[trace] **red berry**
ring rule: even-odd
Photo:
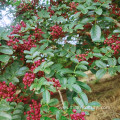
[[[71,110],[74,112],[72,113],[76,113],[76,109]]]

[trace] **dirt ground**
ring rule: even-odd
[[[98,82],[95,78],[95,76],[89,72],[87,73],[89,77],[88,78],[84,78],[84,79],[79,78],[81,82],[82,81],[86,81],[88,83],[92,90],[92,92],[86,93],[88,96],[89,102],[94,101],[98,101],[101,105],[101,107],[97,107],[95,111],[90,112],[90,115],[86,117],[86,120],[113,120],[113,118],[120,118],[120,75],[112,76],[111,76],[107,74]],[[62,91],[63,99],[66,100],[66,95],[65,91]],[[58,98],[59,98],[58,94],[57,94],[53,97]],[[58,107],[62,106],[59,103]]]
[[[102,80],[100,80],[97,84],[95,79],[94,81],[94,76],[89,77],[89,82],[93,84],[89,84],[91,87],[92,91],[91,93],[87,93],[88,97],[90,101],[96,101],[100,102],[101,106],[101,107],[98,108],[94,111],[96,112],[91,112],[90,116],[89,116],[85,119],[90,120],[112,120],[114,118],[120,118],[120,75],[115,75],[117,76],[112,77],[107,74],[107,75],[104,76]]]

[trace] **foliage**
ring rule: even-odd
[[[111,75],[114,75],[120,72],[120,56],[119,58],[120,50],[120,28],[119,30],[120,24],[118,21],[120,16],[119,9],[119,5],[111,0],[80,0],[82,1],[74,0],[72,2],[69,0],[51,0],[45,4],[40,3],[39,0],[31,0],[33,1],[25,0],[26,1],[21,0],[12,2],[11,0],[5,2],[16,7],[16,17],[19,23],[14,26],[12,26],[13,30],[8,36],[4,35],[0,38],[5,41],[0,44],[0,112],[1,110],[0,117],[1,120],[22,120],[26,119],[29,120],[33,119],[40,120],[53,120],[51,119],[63,120],[78,119],[83,120],[85,119],[85,115],[89,115],[89,111],[95,109],[93,108],[101,105],[97,102],[89,102],[85,90],[90,92],[91,88],[87,84],[82,81],[79,81],[79,78],[88,77],[86,71],[90,70],[94,75],[95,73],[97,79],[101,79],[107,72]],[[62,95],[62,90],[66,91],[67,100],[65,101]],[[54,98],[53,96],[56,92],[60,95],[60,99]],[[62,102],[62,107],[57,109],[56,105]]]

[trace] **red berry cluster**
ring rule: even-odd
[[[89,58],[88,60],[89,66],[95,61],[100,59],[94,56],[93,58]]]
[[[42,37],[42,34],[45,34],[40,30],[42,29],[36,28],[33,30],[33,35],[29,35],[27,39],[25,39],[27,40],[23,39],[23,43],[20,43],[19,39],[22,39],[22,36],[26,34],[27,31],[23,33],[20,32],[22,27],[25,28],[26,28],[26,25],[22,20],[19,25],[18,23],[16,26],[12,26],[13,30],[11,33],[12,34],[8,36],[9,38],[9,40],[7,44],[8,46],[12,46],[14,50],[20,54],[21,52],[22,54],[24,50],[29,50],[33,47],[36,47],[36,44],[38,40],[39,42]],[[18,39],[16,36],[15,38],[13,34],[17,34],[19,35]],[[23,59],[23,56],[22,57]]]
[[[103,30],[103,32],[105,36],[105,37],[109,37],[107,36],[111,33],[110,32],[107,28],[107,30]]]
[[[48,82],[53,82],[53,86],[57,88],[56,89],[57,91],[58,87],[61,87],[59,80],[58,80],[54,78],[51,79],[47,78],[46,78]]]
[[[70,4],[69,2],[70,9],[71,11],[76,10],[76,8],[79,4],[80,3],[71,2]]]
[[[59,2],[63,0],[58,0],[60,1],[58,2],[59,1],[50,0],[50,3],[53,5],[57,6],[59,3]]]
[[[57,39],[61,37],[64,37],[64,32],[62,31],[62,27],[58,26],[59,25],[55,25],[50,28],[52,32],[50,33],[52,36],[53,41],[55,39]]]
[[[33,65],[31,67],[30,65],[30,70],[33,72],[36,67],[37,69],[38,65],[39,67],[41,63],[45,61],[44,58],[41,62],[40,60],[35,61]],[[40,77],[44,76],[44,72],[42,71],[38,71],[38,73],[36,74],[39,78]]]
[[[86,23],[88,24],[84,25],[84,29],[90,29],[92,25],[90,23]]]
[[[44,32],[42,32],[42,30],[38,28],[35,28],[34,32],[36,32],[32,35],[36,38],[34,39],[37,39],[39,42],[42,37],[42,34],[44,34]],[[33,41],[36,42],[36,41],[37,40]]]
[[[22,4],[21,2],[19,6],[17,6],[18,10],[16,14],[16,16],[17,16],[26,12],[27,11],[33,11],[35,7],[35,4],[34,6],[32,2],[30,3],[26,3],[24,0]]]
[[[78,54],[80,55],[76,55],[76,59],[77,58],[79,62],[84,61],[86,60],[86,56],[89,54]]]
[[[85,115],[85,112],[77,113],[76,114],[76,109],[73,109],[73,113],[75,113],[70,115],[72,120],[85,120],[85,117],[84,119]]]
[[[120,16],[120,9],[116,4],[112,4],[111,6],[110,4],[110,10],[111,14],[117,15]]]
[[[16,86],[14,85],[10,82],[8,86],[5,81],[1,82],[0,83],[0,98],[4,98],[3,99],[7,98],[7,101],[13,101],[13,96],[16,92]]]
[[[99,2],[99,0],[94,0],[94,2]]]
[[[27,85],[29,88],[33,82],[35,78],[35,74],[33,73],[26,73],[23,79],[23,84],[25,85],[24,88],[25,89],[27,89]]]
[[[50,17],[54,15],[55,11],[54,13],[54,10],[51,9],[51,5],[49,8],[48,6],[48,11],[46,12],[50,12]]]
[[[68,14],[66,13],[62,13],[61,16],[63,16],[65,19],[68,18]]]
[[[10,26],[14,29],[13,30],[10,34],[12,35],[13,34],[18,34],[22,27],[22,25],[20,24],[15,25],[17,26]],[[8,35],[8,37],[9,37],[9,36]]]
[[[28,97],[23,96],[19,96],[19,94],[15,94],[12,98],[13,99],[9,98],[8,97],[7,101],[12,102],[18,102],[16,103],[22,102],[26,104],[27,104],[30,98]]]
[[[28,117],[27,115],[27,120],[40,120],[40,119],[42,115],[40,114],[40,110],[41,104],[39,103],[36,102],[38,101],[32,100],[32,104],[29,105],[30,109],[29,111],[25,112],[24,113],[25,116],[27,113]]]
[[[114,49],[114,54],[118,54],[120,51],[120,37],[117,36],[119,35],[112,35],[112,37],[108,39],[107,37],[106,40],[105,39],[104,44],[106,44],[112,48],[113,51]]]

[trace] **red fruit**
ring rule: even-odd
[[[72,113],[76,113],[76,109],[71,110],[74,112]]]
[[[84,116],[85,116],[85,112],[81,112],[81,115]]]

